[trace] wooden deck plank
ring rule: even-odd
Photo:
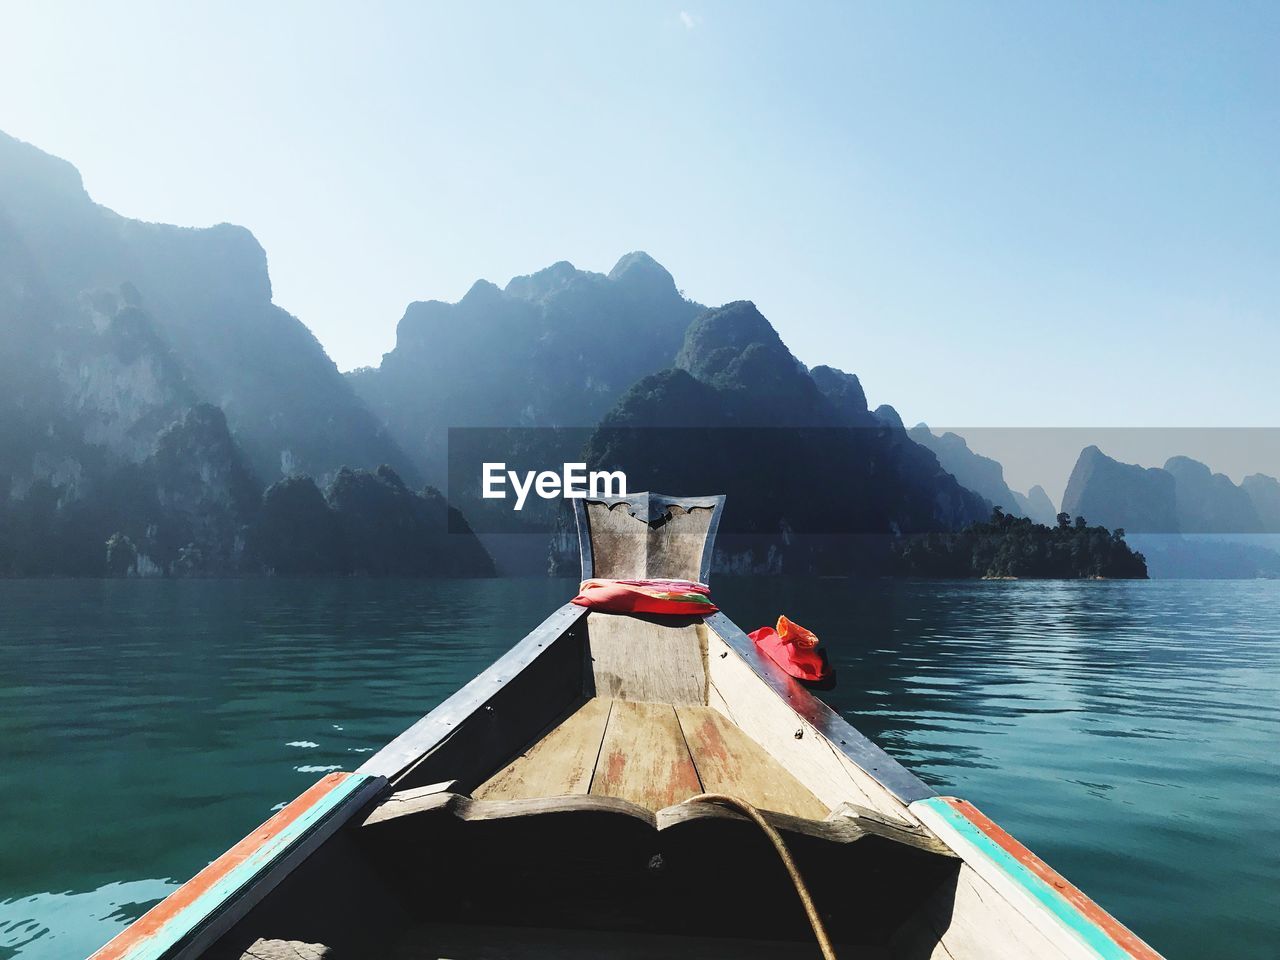
[[[592,698],[524,753],[471,792],[474,797],[482,799],[527,799],[588,793],[610,712],[612,700]]]
[[[298,941],[268,940],[260,938],[242,953],[240,960],[326,960],[332,953],[326,945]]]
[[[622,798],[652,810],[658,810],[701,792],[701,785],[674,708],[668,704],[615,701],[609,717],[590,790],[594,794]]]
[[[674,704],[702,704],[706,702],[705,629],[701,623],[666,624],[627,615],[592,611],[588,616],[587,624],[596,696],[615,699]]]
[[[720,792],[741,798],[761,809],[821,820],[830,813],[830,809],[762,747],[744,733],[717,710],[704,706],[677,706],[676,712],[703,788],[709,792]]]

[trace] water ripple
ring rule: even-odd
[[[1280,935],[1280,825],[1272,815],[1277,795],[1276,745],[1280,742],[1280,582],[1033,583],[900,583],[718,580],[716,600],[748,631],[785,613],[815,630],[826,642],[841,679],[827,701],[937,788],[969,797],[1175,960],[1216,960],[1218,945],[1230,941],[1235,960],[1272,957]],[[143,877],[188,877],[326,769],[350,769],[488,664],[572,593],[572,582],[535,580],[448,583],[343,581],[0,582],[0,763],[8,785],[0,801],[0,957],[60,958],[86,955],[174,885]]]

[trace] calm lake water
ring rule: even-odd
[[[785,613],[815,630],[829,646],[841,680],[827,701],[936,788],[971,799],[1173,960],[1280,957],[1280,771],[1280,582],[916,583],[721,579],[714,592],[724,610],[748,631]],[[75,959],[88,953],[326,771],[351,768],[494,659],[573,592],[570,581],[407,582],[351,581],[2,582],[0,591],[0,957]]]

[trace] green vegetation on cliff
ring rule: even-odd
[[[828,367],[813,376],[791,353],[767,319],[750,302],[740,301],[703,313],[690,325],[674,368],[640,379],[605,416],[586,447],[585,458],[594,469],[622,469],[632,489],[726,493],[728,499],[717,542],[715,569],[737,573],[876,574],[886,571],[889,542],[901,532],[954,530],[988,515],[989,504],[942,469],[933,453],[911,440],[899,423],[871,415],[856,377]],[[561,536],[553,548],[552,568],[570,572],[576,562],[571,539]]]
[[[325,496],[310,477],[292,477],[276,482],[264,494],[262,510],[252,541],[253,553],[268,571],[283,576],[341,575],[470,577],[493,575],[493,562],[462,517],[437,490],[428,487],[419,493],[411,491],[391,467],[383,466],[372,472],[342,468]]]

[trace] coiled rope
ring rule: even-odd
[[[767,822],[759,810],[747,801],[725,794],[715,793],[703,793],[689,798],[685,803],[700,803],[720,804],[734,808],[752,820],[768,837],[787,870],[807,915],[824,960],[837,960],[827,932],[808,888],[784,840],[775,828]]]

